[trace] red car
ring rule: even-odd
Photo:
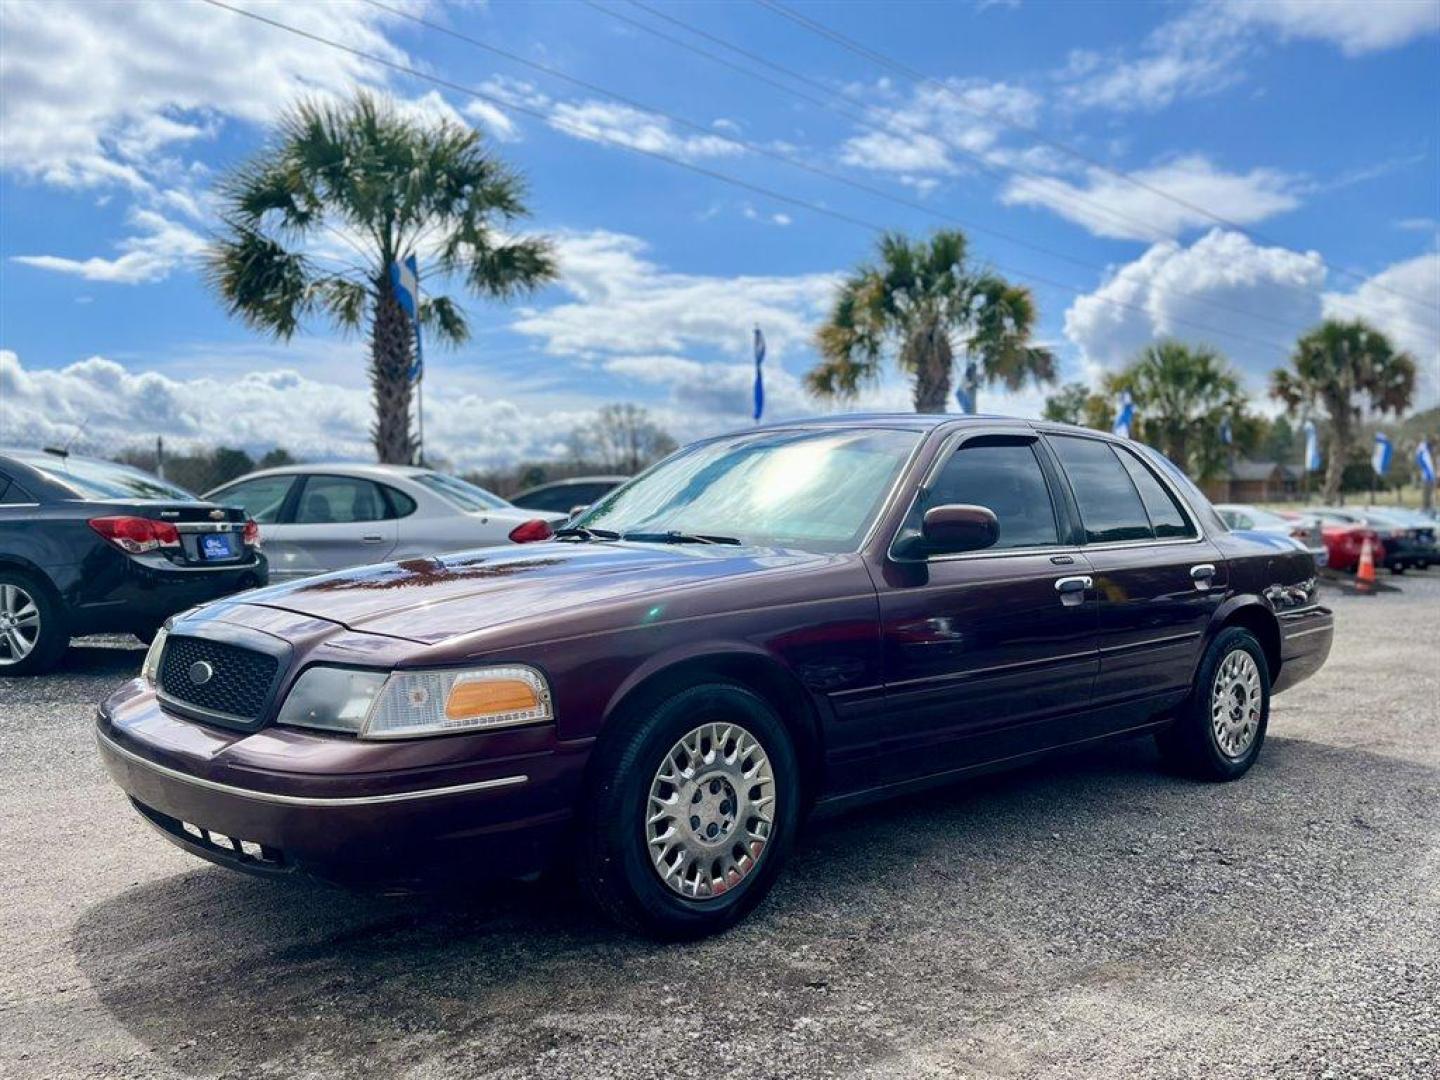
[[[1299,526],[1308,529],[1318,524],[1328,557],[1328,566],[1338,571],[1353,572],[1357,571],[1365,539],[1370,540],[1374,564],[1378,567],[1385,565],[1386,549],[1378,531],[1365,526],[1333,521],[1302,513],[1285,514]]]

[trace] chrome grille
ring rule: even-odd
[[[159,670],[159,688],[165,697],[218,716],[248,723],[258,720],[267,706],[279,663],[275,656],[223,642],[200,638],[171,635],[166,642]]]

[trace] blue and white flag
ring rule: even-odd
[[[1381,432],[1377,432],[1374,437],[1374,448],[1372,454],[1372,467],[1377,475],[1384,476],[1389,467],[1393,452],[1393,446],[1388,436]]]
[[[1306,420],[1303,427],[1306,440],[1305,445],[1305,468],[1307,472],[1319,471],[1322,466],[1322,461],[1317,428],[1313,420]]]
[[[1121,438],[1130,439],[1135,410],[1131,393],[1127,390],[1121,393],[1118,403],[1117,415],[1111,432]]]
[[[1227,414],[1221,421],[1219,431],[1221,442],[1227,446],[1233,444],[1233,432],[1231,419]]]
[[[1415,455],[1415,461],[1426,484],[1434,484],[1436,480],[1436,472],[1434,458],[1427,440],[1422,440],[1418,445]]]
[[[763,364],[766,354],[766,343],[762,331],[757,325],[754,330],[753,346],[755,367],[753,413],[753,420],[758,424],[763,413],[764,401]]]
[[[416,255],[411,254],[401,262],[393,262],[390,267],[390,277],[397,301],[409,317],[414,328],[415,340],[415,357],[408,374],[409,380],[416,383],[423,374],[423,358],[419,312],[420,295]]]
[[[960,385],[956,390],[955,397],[962,413],[968,415],[973,415],[976,411],[976,401],[968,388],[976,384],[978,380],[977,369],[973,361],[966,365]]]

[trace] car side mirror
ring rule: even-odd
[[[924,513],[921,533],[926,554],[950,554],[984,549],[992,546],[999,540],[999,523],[994,511],[982,506],[965,504],[951,504],[933,507]]]

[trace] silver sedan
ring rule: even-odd
[[[242,507],[261,527],[261,537],[269,560],[271,581],[285,580],[358,565],[393,561],[510,542],[510,533],[519,525],[540,517],[556,527],[566,518],[518,508],[482,488],[452,476],[424,468],[359,464],[317,464],[280,467],[253,473],[208,492],[207,498]]]

